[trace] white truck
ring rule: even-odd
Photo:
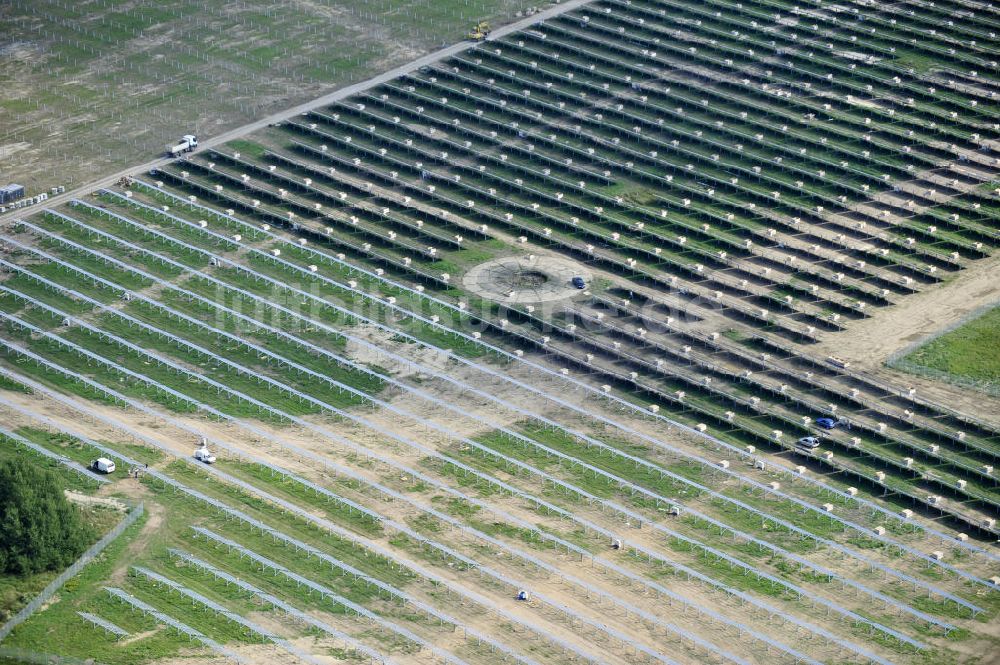
[[[114,473],[116,466],[112,460],[105,458],[99,458],[92,461],[90,465],[90,469],[98,473],[107,474]]]
[[[182,137],[181,141],[177,144],[168,148],[168,155],[171,157],[177,157],[184,153],[192,152],[198,145],[198,141],[196,135],[189,134]]]
[[[214,464],[217,458],[209,451],[207,447],[203,446],[195,451],[194,456],[195,459],[206,464]]]

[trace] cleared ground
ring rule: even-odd
[[[36,192],[58,185],[79,185],[161,153],[181,135],[189,132],[210,136],[401,64],[433,49],[465,38],[475,20],[509,22],[531,7],[546,4],[527,0],[298,1],[278,4],[213,0],[204,3],[185,0],[145,3],[132,0],[85,0],[78,2],[19,0],[0,4],[0,90],[0,183],[17,182]]]

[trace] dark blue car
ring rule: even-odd
[[[815,422],[817,426],[821,427],[825,429],[830,430],[834,429],[837,425],[837,421],[831,418],[825,417],[817,418]]]
[[[572,278],[571,283],[575,288],[580,289],[584,289],[586,286],[585,280],[580,276],[576,276]]]

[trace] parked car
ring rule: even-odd
[[[579,276],[574,276],[571,281],[573,286],[578,289],[582,289],[586,288],[586,283],[583,277]]]
[[[804,449],[813,450],[820,445],[820,441],[818,437],[810,436],[801,438],[796,441],[796,447]]]
[[[831,430],[835,428],[838,424],[837,420],[827,417],[822,417],[815,420],[816,425],[824,429]]]

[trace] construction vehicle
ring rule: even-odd
[[[168,157],[177,157],[184,153],[192,152],[198,145],[197,136],[190,134],[183,136],[180,142],[174,146],[168,147]]]
[[[206,464],[214,464],[216,460],[215,455],[211,453],[207,447],[204,446],[195,450],[194,457],[195,459]]]
[[[475,25],[472,31],[469,35],[469,38],[476,41],[480,41],[485,40],[488,35],[490,34],[491,30],[488,22],[484,21],[481,21]]]
[[[194,455],[195,459],[206,464],[214,464],[216,460],[215,455],[210,452],[208,448],[208,441],[206,437],[202,436],[200,439],[200,447],[195,450]]]

